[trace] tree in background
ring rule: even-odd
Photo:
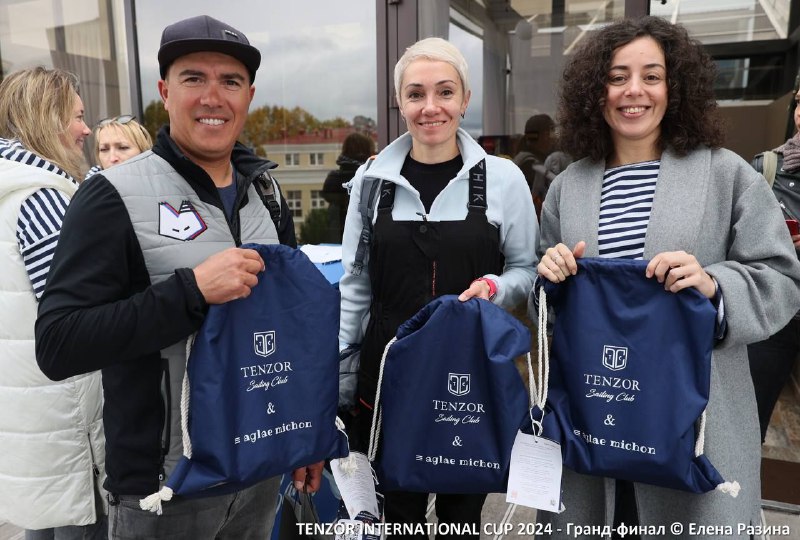
[[[285,138],[313,132],[323,129],[350,127],[351,124],[341,117],[322,121],[318,119],[311,113],[300,107],[295,107],[291,109],[276,105],[265,105],[250,111],[241,138],[241,142],[256,149],[265,144]]]
[[[318,208],[310,211],[306,216],[300,227],[300,232],[298,242],[304,244],[319,244],[324,242],[328,229],[328,213],[326,208]]]
[[[328,120],[320,120],[303,108],[297,107],[290,109],[277,105],[265,105],[251,110],[248,115],[242,134],[238,140],[244,144],[254,149],[258,155],[264,156],[263,145],[289,137],[310,133],[323,129],[346,128],[355,125],[340,117]],[[163,125],[169,124],[169,117],[161,100],[153,100],[146,107],[144,113],[143,124],[154,139],[158,130]],[[365,132],[374,131],[374,120],[362,116],[358,116],[354,119],[356,130]]]
[[[167,112],[165,109],[161,100],[153,100],[146,106],[144,113],[143,124],[154,140],[155,141],[157,133],[161,126],[169,124],[169,117]]]

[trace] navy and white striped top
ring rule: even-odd
[[[17,223],[16,234],[21,255],[37,300],[41,297],[45,287],[48,272],[59,237],[65,212],[70,200],[63,192],[50,188],[45,188],[35,192],[26,199],[21,206]]]
[[[643,259],[645,238],[655,193],[660,164],[660,159],[612,168],[605,171],[602,185],[598,232],[599,257],[612,258]]]
[[[44,289],[49,268],[61,230],[64,215],[70,199],[63,192],[50,188],[43,188],[30,195],[21,205],[16,228],[16,235],[20,252],[37,299],[41,297]],[[69,174],[53,163],[26,149],[19,140],[0,138],[0,158],[24,164],[53,173],[74,182]]]

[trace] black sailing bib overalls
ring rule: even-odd
[[[499,228],[487,221],[485,163],[484,159],[469,171],[468,213],[463,221],[393,221],[392,214],[396,184],[386,181],[382,184],[377,217],[373,230],[368,263],[372,295],[369,320],[362,346],[361,364],[358,376],[357,401],[362,410],[351,440],[351,448],[365,451],[368,441],[371,416],[364,408],[371,409],[374,402],[380,361],[386,345],[396,333],[398,327],[433,299],[446,294],[459,294],[468,288],[472,281],[487,274],[501,275],[504,267],[504,257],[500,250]]]

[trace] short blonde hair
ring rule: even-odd
[[[25,148],[56,165],[76,179],[82,179],[86,164],[83,154],[66,147],[60,135],[67,134],[72,118],[75,101],[79,94],[79,83],[77,77],[72,73],[58,69],[48,69],[40,66],[35,68],[17,71],[7,76],[0,84],[0,137],[19,140]]]
[[[140,153],[150,149],[154,145],[150,134],[135,118],[131,118],[128,122],[122,123],[119,116],[99,123],[93,130],[94,152],[96,163],[100,165],[99,152],[99,142],[98,135],[104,129],[112,127],[118,129],[122,134],[126,138],[137,147]]]
[[[452,65],[457,72],[461,81],[465,97],[469,93],[468,72],[467,63],[462,53],[451,43],[441,38],[433,37],[421,40],[408,47],[395,66],[394,71],[394,82],[396,97],[399,102],[402,78],[407,67],[415,60],[424,59],[434,61],[442,61]]]

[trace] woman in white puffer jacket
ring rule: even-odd
[[[0,457],[0,519],[26,529],[26,539],[106,538],[107,526],[101,482],[104,475],[104,437],[102,421],[102,385],[99,371],[54,383],[39,370],[34,353],[34,327],[39,297],[44,289],[50,261],[55,250],[65,210],[84,171],[83,144],[90,132],[83,119],[83,106],[74,74],[40,67],[9,74],[0,85],[0,275]]]

